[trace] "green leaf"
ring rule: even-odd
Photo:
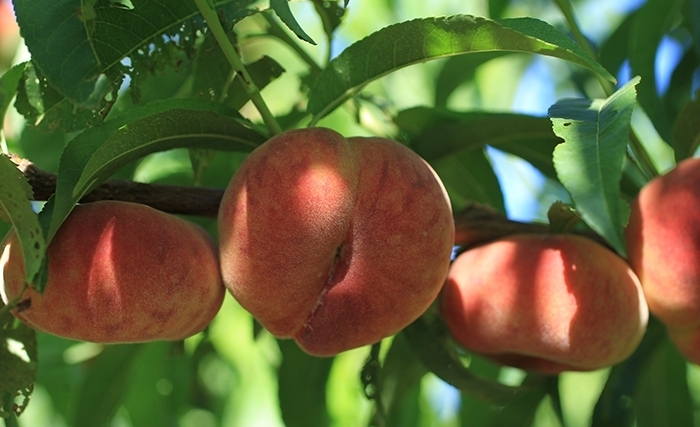
[[[315,9],[320,18],[323,25],[324,31],[329,39],[331,39],[335,30],[341,23],[347,7],[347,1],[344,2],[344,5],[340,6],[340,0],[312,0]]]
[[[300,39],[313,45],[316,45],[315,41],[305,32],[296,20],[289,7],[288,0],[270,0],[270,6],[275,12],[282,22]]]
[[[446,107],[450,95],[463,83],[470,81],[474,78],[477,68],[481,65],[489,61],[506,55],[509,52],[484,52],[468,55],[461,55],[448,58],[435,80],[435,105],[441,107]]]
[[[442,339],[440,333],[423,318],[419,318],[402,331],[412,349],[427,369],[449,384],[480,399],[495,403],[504,403],[523,393],[530,391],[530,386],[522,387],[510,387],[482,377],[477,376],[462,364],[460,360],[448,346],[446,340]]]
[[[641,373],[634,395],[634,408],[638,427],[691,427],[695,425],[693,417],[694,405],[690,396],[687,380],[687,362],[678,352],[672,343],[667,340],[662,345],[658,346],[647,366]]]
[[[25,268],[25,280],[28,284],[33,282],[44,261],[45,249],[45,239],[37,215],[32,209],[31,201],[32,197],[32,190],[24,175],[7,156],[0,154],[0,208],[0,219],[13,225],[21,247]],[[0,251],[4,248],[0,247]]]
[[[603,237],[622,255],[626,254],[622,232],[630,209],[619,197],[622,170],[628,139],[631,116],[635,101],[635,86],[641,81],[637,76],[607,99],[601,100],[563,100],[552,106],[549,111],[555,133],[566,141],[554,150],[553,161],[560,181],[569,192],[584,221],[595,231]]]
[[[96,427],[112,425],[112,420],[120,405],[127,389],[132,372],[139,355],[145,347],[141,344],[107,345],[91,366],[74,400],[74,411],[72,415],[72,425],[76,427]]]
[[[454,155],[442,158],[431,163],[441,179],[449,195],[455,210],[460,211],[469,204],[475,202],[489,205],[505,214],[505,206],[499,182],[496,176],[490,161],[483,147],[475,150],[460,152]]]
[[[114,82],[126,69],[120,62],[126,57],[131,57],[133,70],[153,69],[157,57],[171,57],[176,50],[186,55],[193,47],[196,40],[195,31],[205,28],[195,3],[191,1],[161,2],[136,1],[133,8],[124,8],[121,2],[105,1],[82,2],[77,0],[14,1],[17,20],[33,61],[46,77],[51,85],[78,106],[89,109],[100,109],[104,104],[106,95],[115,93],[119,86]],[[252,8],[253,0],[220,0],[215,3],[228,27],[234,22],[258,11]]]
[[[673,135],[673,146],[675,155],[675,159],[677,163],[687,158],[691,158],[700,145],[700,121],[697,120],[700,115],[700,91],[696,93],[695,99],[688,101],[684,106],[679,115],[675,124]]]
[[[33,62],[29,62],[19,83],[15,107],[19,113],[23,115],[29,125],[35,127],[43,132],[52,133],[61,131],[68,132],[74,132],[101,122],[103,118],[99,111],[76,106],[48,82],[46,78]]]
[[[376,32],[352,45],[331,61],[318,78],[309,95],[308,113],[312,113],[316,121],[326,115],[370,82],[400,68],[429,60],[474,52],[491,51],[505,51],[534,53],[556,57],[581,65],[612,81],[613,77],[569,38],[545,22],[532,18],[517,18],[498,21],[467,15],[454,15],[446,17],[418,19],[392,25]]]
[[[671,126],[656,88],[656,52],[662,38],[672,27],[677,18],[685,0],[647,0],[636,15],[630,35],[629,58],[632,75],[638,75],[643,79],[638,89],[638,101],[651,120],[660,136],[667,141],[671,141]]]
[[[61,157],[57,179],[55,196],[41,213],[42,223],[49,225],[46,233],[49,241],[80,198],[109,177],[121,167],[150,153],[176,148],[207,148],[220,150],[249,152],[267,139],[237,116],[236,112],[216,103],[204,100],[170,99],[154,102],[131,110],[99,126],[88,129],[69,142]]]
[[[408,426],[410,421],[415,423],[419,420],[416,412],[419,408],[415,405],[420,387],[420,381],[428,371],[412,350],[404,334],[398,334],[394,338],[385,358],[380,371],[381,400],[384,405],[388,422],[387,425],[393,425]],[[409,418],[405,416],[407,410],[413,409],[414,413],[409,412]]]
[[[312,427],[329,425],[330,417],[326,405],[326,386],[328,378],[334,359],[313,357],[303,352],[293,340],[277,340],[282,354],[282,360],[278,372],[279,398],[282,417],[287,427]]]
[[[552,131],[551,122],[546,118],[515,114],[474,112],[460,113],[439,109],[417,107],[400,112],[395,119],[395,123],[408,134],[412,148],[429,162],[462,151],[472,150],[488,145],[518,156],[529,162],[548,177],[557,178],[551,158],[554,149],[561,141]]]
[[[24,62],[16,65],[4,73],[0,79],[0,130],[3,130],[4,118],[8,108],[18,89],[19,82],[26,66],[28,62]]]
[[[8,412],[13,411],[15,416],[20,415],[26,407],[33,390],[37,369],[37,348],[35,331],[21,323],[17,323],[16,327],[12,326],[15,321],[14,317],[5,307],[0,299],[0,400],[0,418],[11,416]],[[23,399],[13,407],[7,407],[3,404],[6,398],[13,400],[21,395]]]

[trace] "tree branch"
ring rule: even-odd
[[[97,187],[81,199],[81,203],[103,200],[118,200],[144,204],[168,213],[198,216],[213,218],[217,216],[218,210],[224,191],[223,189],[183,186],[149,184],[123,180],[108,180]],[[41,170],[28,160],[12,157],[11,159],[16,163],[27,179],[33,190],[34,200],[45,201],[56,191],[56,175]]]
[[[225,189],[139,183],[125,180],[108,180],[97,187],[79,201],[83,203],[104,200],[118,200],[144,204],[167,213],[216,218]],[[455,215],[455,245],[467,247],[487,242],[510,235],[520,233],[529,233],[542,234],[550,232],[548,224],[526,223],[509,220],[499,212],[486,205],[474,203]],[[34,200],[45,201],[56,191],[56,175],[39,169],[31,161],[14,156],[10,158],[24,174],[33,189]],[[604,245],[608,246],[603,239],[593,233],[580,233]]]

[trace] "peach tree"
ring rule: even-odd
[[[516,234],[572,233],[611,252],[621,269],[630,252],[624,231],[636,196],[647,183],[695,155],[700,141],[700,107],[696,98],[700,60],[700,7],[693,1],[655,0],[623,2],[547,0],[534,1],[433,2],[334,0],[170,0],[0,0],[0,236],[11,230],[24,262],[23,281],[42,293],[50,286],[47,247],[78,204],[106,200],[137,202],[198,223],[217,241],[217,216],[226,185],[250,153],[274,136],[295,129],[326,127],[346,137],[381,137],[399,142],[430,164],[448,192],[455,226],[454,254]],[[209,327],[186,340],[107,345],[64,339],[30,328],[13,315],[29,308],[26,300],[9,299],[0,285],[0,415],[6,426],[38,425],[319,426],[331,425],[600,426],[696,426],[700,401],[700,361],[682,355],[653,311],[630,352],[610,366],[552,373],[515,368],[459,344],[447,326],[437,301],[412,323],[379,342],[326,357],[311,357],[292,340],[275,338],[229,294]],[[690,200],[662,213],[661,224],[682,216],[691,237],[698,228]],[[648,261],[658,268],[672,268],[682,239],[666,239],[669,250]],[[608,295],[593,284],[576,309],[584,312]],[[537,300],[521,316],[539,319]],[[606,270],[605,261],[579,270]],[[688,185],[689,198],[696,201],[699,189]],[[583,341],[600,340],[593,327]],[[604,311],[591,320],[591,327],[607,315]],[[0,268],[10,255],[0,251]]]

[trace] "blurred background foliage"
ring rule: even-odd
[[[505,385],[536,384],[508,402],[490,403],[445,383],[419,363],[404,334],[385,340],[379,349],[361,348],[322,360],[305,355],[291,342],[279,341],[256,327],[250,316],[228,296],[223,308],[208,330],[181,343],[153,343],[115,347],[75,342],[37,333],[39,367],[31,401],[22,417],[0,421],[9,426],[176,426],[181,427],[250,426],[349,426],[376,425],[419,426],[569,426],[607,425],[670,426],[700,425],[700,367],[686,363],[657,331],[653,354],[629,370],[568,373],[545,380],[516,369],[497,366],[477,356],[463,353],[461,361],[480,377]],[[415,107],[434,106],[460,111],[512,112],[545,117],[550,106],[564,97],[605,97],[596,80],[561,60],[526,54],[497,54],[448,58],[400,69],[370,84],[355,101],[333,111],[318,123],[348,135],[397,135],[396,113]],[[567,32],[568,25],[559,7],[552,0],[351,0],[330,45],[324,35],[324,24],[311,1],[290,2],[291,10],[305,32],[319,44],[298,43],[298,48],[318,64],[324,64],[354,42],[392,23],[430,16],[465,14],[495,18],[533,16]],[[247,65],[268,56],[285,70],[261,92],[274,114],[295,124],[315,70],[289,44],[267,34],[270,19],[258,14],[242,20],[235,28],[243,60]],[[647,31],[659,34],[660,43],[637,48],[656,52],[655,86],[659,95],[693,92],[699,82],[697,32],[700,21],[697,1],[688,1],[686,16],[674,15],[673,22],[661,22]],[[569,200],[565,188],[521,159],[491,147],[487,148],[503,197],[501,208],[510,218],[527,221],[545,220],[547,209],[556,200]],[[246,153],[199,153],[206,167],[193,169],[192,153],[183,148],[148,155],[121,170],[114,176],[143,182],[224,187]],[[629,63],[637,52],[622,42],[622,33],[645,1],[576,0],[572,3],[580,26],[600,54],[602,63],[623,83],[631,78]],[[45,171],[57,171],[61,151],[74,132],[48,132],[31,125],[12,107],[5,118],[4,133],[8,150],[31,160]],[[189,64],[154,64],[153,75],[143,74],[138,95],[124,88],[114,110],[128,110],[136,98],[143,102],[176,96],[190,74]],[[30,57],[16,34],[9,0],[0,0],[0,73]],[[632,121],[659,172],[674,166],[674,154],[644,111],[635,108]],[[244,116],[259,122],[257,110],[248,102],[240,110]],[[213,234],[217,233],[214,220],[191,217]],[[452,197],[456,210],[464,206],[468,200]],[[293,39],[291,32],[279,24],[276,30]],[[0,235],[10,227],[0,221]],[[678,25],[681,18],[691,21],[691,25]],[[636,414],[632,422],[624,418]]]

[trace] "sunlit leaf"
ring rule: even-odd
[[[612,81],[613,77],[569,38],[545,22],[532,18],[515,18],[498,21],[467,15],[455,15],[447,17],[418,19],[392,25],[376,32],[352,45],[331,61],[318,78],[309,95],[308,111],[317,119],[323,117],[357,92],[368,83],[391,72],[406,66],[429,60],[474,52],[493,51],[505,51],[534,53],[561,58],[586,67]]]
[[[635,103],[635,88],[639,81],[638,77],[632,80],[610,97],[603,100],[562,100],[551,107],[549,111],[555,133],[566,141],[555,148],[553,160],[559,180],[570,193],[581,216],[590,227],[603,237],[621,254],[626,254],[622,232],[630,209],[619,197],[622,168],[628,142],[629,129],[632,111]]]
[[[24,175],[7,156],[0,154],[0,220],[12,224],[21,247],[25,268],[25,279],[26,283],[32,283],[44,260],[45,242],[44,236],[38,220],[37,214],[33,211],[30,200],[32,199],[32,190]],[[3,248],[0,244],[0,255]]]

